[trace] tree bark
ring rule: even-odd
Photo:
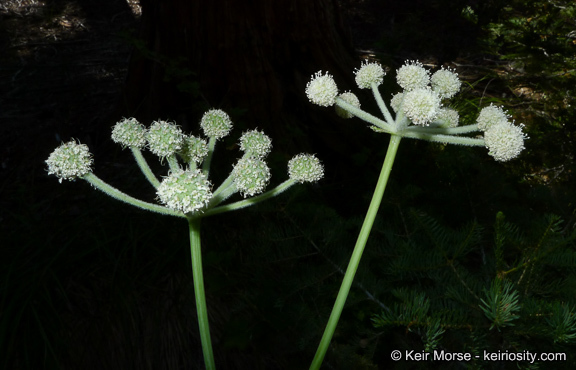
[[[137,48],[131,60],[124,93],[123,114],[136,117],[146,123],[159,118],[170,118],[179,121],[190,120],[192,129],[206,107],[217,107],[225,110],[246,109],[243,119],[248,126],[261,128],[276,141],[277,137],[286,135],[291,129],[288,125],[295,125],[306,132],[311,125],[324,124],[328,110],[320,111],[308,103],[304,92],[305,86],[313,73],[325,69],[335,76],[341,90],[352,88],[354,67],[360,64],[354,60],[351,41],[335,0],[258,0],[247,2],[231,0],[200,1],[196,0],[141,0],[142,12],[141,38],[144,47]],[[198,104],[198,98],[180,90],[178,78],[173,74],[183,69],[193,71],[196,76],[185,76],[187,80],[195,79],[200,85],[200,99],[206,104]]]

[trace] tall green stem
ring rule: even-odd
[[[316,370],[320,368],[336,328],[352,284],[371,229],[382,199],[395,158],[402,137],[395,135],[391,135],[390,141],[387,152],[375,190],[355,246],[338,294],[325,330],[314,358],[310,367],[311,370]]]
[[[215,365],[210,334],[207,308],[206,303],[203,276],[201,246],[200,224],[201,224],[200,218],[196,218],[188,217],[190,237],[191,258],[195,297],[201,342],[206,370],[211,370],[215,369]]]

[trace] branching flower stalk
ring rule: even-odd
[[[378,89],[385,75],[384,69],[377,63],[364,62],[355,72],[355,81],[360,89],[371,89],[381,114],[380,118],[361,109],[359,99],[351,92],[339,94],[337,84],[329,73],[316,72],[306,86],[306,95],[312,103],[325,107],[334,106],[338,115],[344,118],[357,117],[369,123],[372,131],[391,134],[387,152],[378,181],[329,319],[312,363],[310,369],[319,369],[323,361],[338,323],[362,256],[371,229],[386,187],[401,139],[410,138],[457,145],[487,147],[489,155],[498,161],[508,161],[518,156],[524,148],[524,140],[528,138],[522,131],[523,125],[514,125],[502,108],[491,105],[481,110],[475,124],[458,126],[459,114],[454,110],[443,105],[460,90],[461,84],[457,74],[453,70],[442,68],[431,75],[418,61],[407,61],[397,72],[396,81],[403,90],[393,96],[387,106]],[[464,136],[471,133],[475,136]]]
[[[93,158],[87,146],[74,141],[64,143],[54,150],[46,161],[49,173],[57,176],[60,181],[82,179],[113,198],[142,209],[157,213],[188,219],[191,259],[196,306],[204,361],[206,369],[216,369],[210,333],[203,278],[201,247],[201,220],[206,217],[243,208],[263,201],[280,194],[296,184],[321,180],[324,174],[323,164],[314,155],[304,154],[295,155],[288,163],[289,178],[271,190],[265,191],[271,177],[270,170],[264,160],[272,148],[271,139],[262,132],[255,130],[245,132],[240,139],[240,148],[243,153],[226,180],[213,192],[211,183],[208,179],[211,161],[217,141],[228,135],[233,125],[227,113],[217,109],[212,109],[204,114],[200,123],[201,129],[208,140],[185,134],[176,124],[165,121],[154,121],[148,129],[133,118],[123,119],[114,126],[112,133],[113,141],[131,150],[143,175],[156,190],[158,204],[137,199],[115,188],[99,178],[92,172]],[[142,153],[145,147],[170,167],[167,175],[159,180],[150,168]],[[240,193],[244,199],[225,204],[221,204],[236,193]]]

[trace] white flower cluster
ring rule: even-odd
[[[324,169],[319,159],[313,155],[307,154],[301,154],[297,155],[289,161],[288,166],[289,178],[301,183],[308,182],[315,182],[324,177]]]
[[[346,92],[341,94],[337,96],[347,103],[357,108],[360,108],[360,102],[357,96],[354,94],[350,92]],[[336,113],[337,115],[343,118],[351,118],[355,116],[347,110],[344,109],[339,106],[335,106]]]
[[[134,147],[142,150],[146,144],[146,130],[145,126],[141,124],[134,118],[124,118],[114,126],[111,137],[114,142],[120,144],[124,147]]]
[[[270,138],[262,132],[256,130],[252,130],[244,133],[239,139],[240,143],[240,148],[245,154],[245,155],[260,159],[265,158],[270,152],[272,147],[272,143]]]
[[[64,180],[74,180],[91,172],[91,167],[93,163],[92,155],[86,145],[78,143],[74,141],[70,141],[61,145],[52,152],[46,162],[48,166],[48,175],[53,174],[58,177],[60,183]]]
[[[198,164],[201,163],[208,154],[209,149],[206,140],[191,135],[184,137],[183,147],[179,153],[180,155],[186,162],[191,163],[193,162]]]
[[[251,196],[262,193],[268,184],[271,177],[270,169],[263,160],[251,157],[245,157],[240,159],[233,169],[232,174],[237,189],[242,193],[244,197]]]
[[[419,125],[426,126],[437,120],[445,121],[449,117],[449,127],[454,127],[457,123],[457,117],[452,114],[448,117],[441,107],[442,99],[446,99],[451,98],[460,90],[461,84],[457,74],[452,70],[442,68],[430,76],[430,72],[424,68],[420,62],[416,61],[409,61],[397,70],[397,82],[404,90],[403,92],[394,96],[391,102],[392,109],[396,112],[401,109],[405,116],[411,120],[415,125]]]
[[[229,116],[223,111],[219,109],[211,109],[204,114],[201,120],[200,124],[206,136],[215,138],[220,139],[228,135],[232,128],[232,122]]]
[[[308,98],[312,103],[326,107],[334,105],[338,92],[337,86],[332,76],[326,72],[323,76],[321,70],[313,76],[312,80],[307,83],[305,91]]]
[[[505,162],[517,157],[524,148],[524,140],[528,138],[522,131],[522,125],[518,126],[509,121],[509,115],[505,113],[501,107],[497,107],[491,104],[491,105],[482,109],[477,119],[478,128],[484,132],[484,136],[485,144],[489,151],[489,155],[493,156],[495,160]]]
[[[184,135],[181,129],[173,123],[160,120],[158,121],[154,121],[148,130],[146,136],[149,150],[160,158],[164,158],[172,155],[181,150],[184,144]]]
[[[430,83],[430,75],[429,71],[425,69],[421,63],[417,61],[409,61],[398,69],[396,79],[398,84],[406,91],[411,91],[415,89],[424,88]]]
[[[162,181],[157,189],[157,195],[161,202],[171,209],[181,211],[185,213],[195,212],[201,209],[207,205],[212,196],[211,185],[200,169],[193,169],[191,170],[179,170],[173,171]]]
[[[360,89],[367,89],[371,88],[373,82],[377,85],[382,84],[385,73],[384,69],[377,63],[364,61],[360,69],[355,70],[355,80]]]

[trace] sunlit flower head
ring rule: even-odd
[[[364,61],[359,69],[355,70],[355,80],[360,89],[367,89],[371,88],[372,82],[378,85],[382,84],[385,72],[381,65],[377,63]]]
[[[120,144],[124,147],[132,147],[136,148],[141,149],[146,145],[146,128],[141,124],[134,118],[124,118],[116,124],[113,129],[111,137],[114,142]]]
[[[270,169],[264,161],[260,159],[249,157],[245,157],[240,159],[233,169],[232,174],[236,187],[244,197],[251,196],[262,193],[268,184],[271,177]]]
[[[266,157],[270,153],[272,146],[272,140],[266,135],[264,133],[257,130],[252,130],[244,133],[240,138],[240,148],[246,155],[261,159]]]
[[[430,75],[429,71],[425,69],[421,63],[417,61],[407,61],[404,65],[397,70],[397,77],[396,75],[397,83],[406,91],[412,91],[410,90],[425,88],[430,82]]]
[[[48,168],[48,174],[55,174],[59,179],[59,183],[63,180],[74,180],[79,177],[82,177],[91,172],[91,167],[93,163],[92,155],[86,145],[78,143],[74,141],[67,142],[69,143],[62,144],[51,153],[46,161]]]
[[[504,112],[502,108],[491,104],[481,110],[477,119],[478,129],[485,131],[494,125],[504,122],[508,122],[510,117]]]
[[[193,136],[184,136],[183,147],[179,153],[184,160],[189,163],[201,163],[208,154],[208,146],[207,142],[203,139]]]
[[[341,93],[338,97],[345,101],[347,103],[357,108],[360,108],[360,102],[356,95],[350,92]],[[335,109],[338,116],[342,117],[343,118],[350,118],[354,117],[354,115],[345,109],[337,105],[336,105]]]
[[[201,120],[200,125],[203,131],[206,136],[211,138],[220,139],[228,135],[231,130],[233,126],[232,122],[228,114],[223,111],[219,109],[212,109],[206,112],[205,112]]]
[[[319,159],[313,155],[307,154],[299,154],[291,159],[288,164],[288,170],[290,179],[294,180],[301,183],[308,182],[316,182],[324,177],[324,168]]]
[[[404,115],[412,121],[416,125],[427,125],[436,119],[439,113],[441,100],[438,95],[429,88],[418,88],[405,93],[402,108]]]
[[[453,128],[458,126],[459,118],[459,113],[455,110],[451,108],[440,108],[438,115],[434,121],[439,122],[442,127]]]
[[[207,205],[212,196],[211,185],[200,169],[184,170],[179,169],[170,173],[169,176],[165,177],[157,189],[157,195],[161,202],[171,209],[181,211],[185,213],[195,212],[201,209]]]
[[[461,86],[461,82],[458,77],[458,74],[449,68],[447,69],[442,68],[434,73],[431,77],[431,85],[433,90],[438,93],[441,99],[447,98],[448,99],[453,97],[460,90]]]
[[[148,142],[148,146],[149,150],[160,158],[164,158],[173,154],[182,149],[184,138],[182,131],[178,126],[170,122],[159,120],[161,121],[154,121],[147,132],[146,138]]]
[[[323,76],[321,70],[313,76],[312,80],[307,83],[305,91],[308,98],[312,103],[326,107],[334,105],[336,96],[338,95],[338,88],[333,78],[330,74],[326,73]]]
[[[489,155],[493,156],[498,161],[508,161],[517,157],[524,148],[524,140],[528,138],[522,131],[522,126],[517,126],[507,121],[501,121],[489,127],[484,134],[485,144],[489,151]]]

